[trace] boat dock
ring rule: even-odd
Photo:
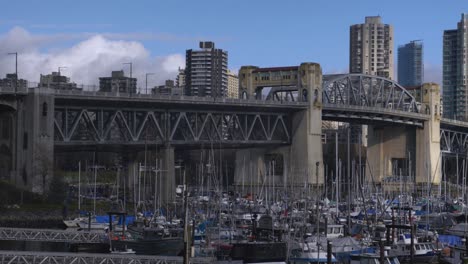
[[[45,229],[36,229],[14,228],[0,228],[0,240],[7,240],[30,241],[35,241],[58,242],[77,242],[96,243],[100,243],[106,236],[106,234],[102,232],[74,231],[59,230]]]
[[[183,257],[138,255],[128,254],[92,254],[88,253],[84,254],[74,253],[52,252],[15,251],[0,251],[0,264],[11,264],[15,263],[30,264],[41,264],[45,263],[66,264],[74,263],[78,264],[82,263],[91,264],[105,264],[109,263],[116,264],[183,264]],[[189,260],[191,264],[204,264],[213,263],[213,259],[209,258],[194,258]]]

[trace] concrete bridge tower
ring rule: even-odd
[[[316,63],[303,63],[298,66],[287,67],[261,68],[254,66],[243,66],[239,72],[239,94],[241,99],[255,99],[260,100],[265,99],[277,101],[291,101],[308,102],[308,109],[293,113],[291,125],[290,146],[256,149],[246,149],[237,151],[236,160],[235,183],[239,185],[243,183],[257,185],[262,183],[263,175],[268,174],[264,165],[268,162],[266,156],[277,154],[283,157],[282,162],[283,167],[281,179],[275,179],[277,186],[283,185],[288,186],[320,185],[324,183],[323,173],[322,126],[322,71],[320,65]],[[271,88],[268,95],[264,93],[263,88]]]
[[[441,103],[440,88],[438,84],[432,83],[425,83],[422,87],[422,100],[421,111],[430,115],[429,120],[424,123],[424,128],[416,130],[416,149],[417,153],[416,160],[416,184],[424,189],[426,183],[431,184],[439,185],[441,181],[441,175],[442,159],[440,145],[440,125],[442,116],[441,109]]]

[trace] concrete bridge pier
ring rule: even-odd
[[[302,185],[302,184],[322,186],[324,182],[322,136],[322,70],[319,64],[315,63],[302,63],[299,68],[298,73],[298,98],[309,103],[307,110],[298,112],[293,116],[292,123],[292,140],[290,148],[290,171],[289,180],[291,184]]]
[[[16,109],[13,109],[1,104],[0,102],[0,163],[0,179],[8,181],[15,182],[14,179],[15,173],[14,169],[15,161],[15,157],[14,153],[16,153],[15,149],[16,145],[14,143],[16,139],[16,116],[17,114]]]
[[[17,116],[18,125],[14,124],[16,152],[15,159],[16,159],[13,174],[13,178],[16,185],[34,192],[42,193],[47,192],[50,181],[53,176],[54,168],[54,102],[53,90],[46,88],[37,88],[32,90],[23,98],[24,102],[19,104],[18,103]]]
[[[247,181],[257,184],[262,183],[261,176],[268,174],[265,170],[267,161],[274,154],[280,154],[283,158],[283,173],[277,176],[276,183],[295,186],[324,185],[322,138],[322,71],[320,65],[316,63],[302,63],[298,68],[294,69],[291,76],[291,69],[277,68],[269,68],[263,69],[253,66],[243,67],[240,72],[240,86],[239,91],[243,98],[254,98],[261,87],[275,87],[292,86],[296,87],[296,95],[294,100],[308,103],[307,109],[292,114],[290,145],[286,147],[282,147],[266,149],[250,149],[237,151],[236,156],[235,183],[240,185],[243,177],[245,185]],[[253,73],[256,71],[266,75],[261,78]]]
[[[244,192],[241,194],[252,193],[257,194],[260,192],[259,187],[265,186],[278,188],[282,188],[286,187],[288,181],[287,177],[289,169],[289,147],[279,147],[277,148],[256,148],[237,150],[235,156],[235,168],[234,183],[239,191]]]
[[[425,121],[422,128],[390,125],[369,125],[368,134],[368,145],[367,152],[368,162],[366,165],[366,182],[371,186],[378,185],[382,187],[384,192],[401,192],[400,188],[405,187],[407,191],[416,190],[427,190],[432,185],[440,185],[441,177],[440,125],[441,116],[440,109],[440,89],[438,85],[433,83],[423,84],[422,91],[422,102],[420,111],[430,115],[430,119]],[[400,179],[407,182],[405,184],[400,184]]]
[[[430,119],[424,123],[424,128],[416,130],[416,147],[417,151],[416,162],[416,183],[419,187],[420,190],[427,190],[433,185],[439,185],[441,182],[441,178],[442,158],[440,146],[440,124],[442,116],[441,110],[440,89],[439,85],[435,83],[425,83],[422,87],[422,100],[421,111],[430,115]]]
[[[367,157],[368,161],[366,165],[366,181],[370,186],[381,185],[384,191],[388,192],[399,191],[400,186],[399,179],[414,179],[415,155],[415,128],[411,127],[388,125],[368,125],[368,138]],[[413,184],[411,180],[408,184]]]
[[[145,166],[145,153],[141,152],[130,154],[128,158],[128,169],[126,174],[128,178],[128,185],[135,202],[142,201],[143,199],[152,200],[155,193],[157,197],[161,197],[161,202],[164,203],[173,201],[175,197],[175,172],[174,147],[165,147],[157,151],[156,156],[147,153],[147,166]],[[157,187],[156,192],[154,192],[155,180],[157,181],[156,186]]]

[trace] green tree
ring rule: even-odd
[[[64,181],[62,177],[55,175],[54,175],[51,180],[48,195],[48,201],[52,203],[61,203],[65,200],[67,191],[67,185]]]

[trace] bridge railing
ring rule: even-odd
[[[249,104],[268,105],[289,105],[287,106],[295,105],[300,106],[309,104],[307,102],[285,101],[262,100],[250,99],[241,99],[222,97],[204,97],[180,95],[149,94],[143,94],[108,92],[94,91],[72,90],[55,90],[55,95],[70,96],[98,97],[115,98],[122,98],[147,100],[175,101],[186,101],[190,102],[199,103],[205,102],[207,103],[211,102],[216,103]]]
[[[361,112],[368,112],[378,114],[385,114],[392,113],[396,115],[407,116],[415,117],[419,117],[422,119],[428,119],[429,115],[421,113],[407,112],[406,111],[387,108],[374,107],[370,106],[345,105],[336,104],[324,103],[323,108],[333,109],[354,110]]]
[[[462,127],[468,128],[468,122],[464,121],[457,120],[453,119],[442,118],[442,123],[444,123],[448,125],[450,125]]]

